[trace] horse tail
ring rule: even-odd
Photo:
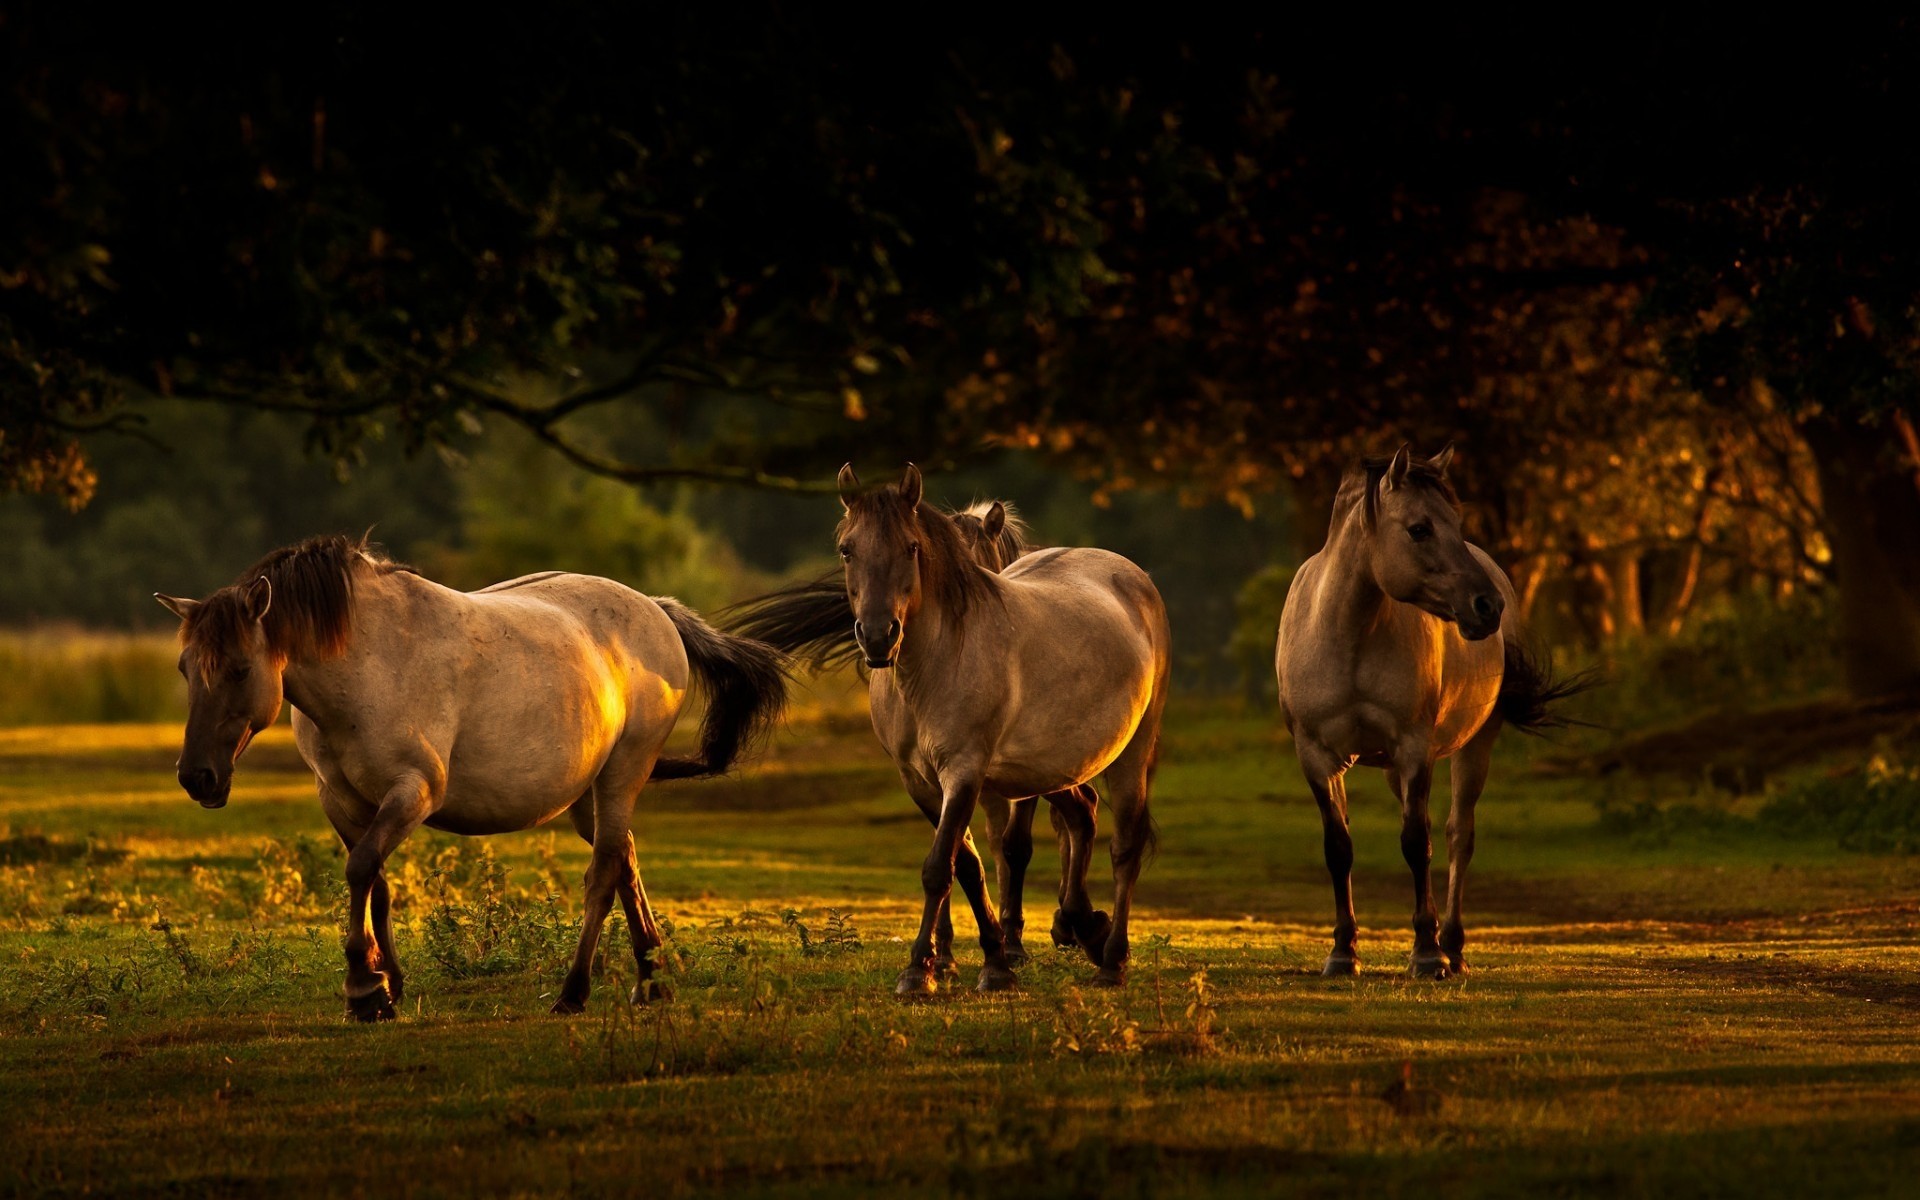
[[[1562,702],[1597,686],[1601,681],[1596,671],[1584,670],[1565,676],[1556,673],[1549,655],[1532,647],[1517,633],[1506,638],[1504,671],[1496,708],[1505,724],[1527,734],[1540,735],[1548,730],[1588,724],[1557,711]]]
[[[701,755],[697,758],[660,758],[649,777],[656,780],[690,778],[722,774],[731,768],[743,752],[759,744],[785,709],[788,679],[786,656],[775,648],[757,640],[718,631],[691,610],[672,599],[655,598],[681,637],[692,670],[705,688],[707,702],[701,728]]]
[[[721,612],[720,619],[732,632],[763,642],[821,671],[856,664],[861,658],[845,586],[832,578],[790,585],[752,600],[741,602]]]

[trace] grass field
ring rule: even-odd
[[[1915,936],[1920,859],[1847,854],[1817,839],[1786,840],[1744,828],[1638,837],[1601,831],[1595,800],[1633,785],[1539,778],[1511,747],[1483,803],[1470,909],[1470,978],[1436,985],[1405,980],[1409,893],[1393,808],[1376,772],[1354,785],[1363,977],[1321,981],[1330,907],[1313,806],[1269,717],[1194,706],[1174,714],[1156,794],[1163,848],[1141,883],[1131,985],[1119,994],[1092,990],[1085,960],[1043,947],[1050,903],[1036,902],[1020,992],[901,1005],[889,993],[914,928],[925,831],[858,716],[814,716],[793,726],[759,767],[735,780],[651,789],[639,815],[642,871],[670,935],[674,1003],[627,1009],[625,940],[613,918],[602,979],[584,1017],[547,1015],[570,943],[584,849],[559,832],[469,842],[423,833],[395,859],[408,992],[398,1021],[368,1028],[342,1020],[338,860],[284,726],[255,742],[226,811],[202,812],[172,782],[175,726],[80,726],[0,730],[0,1190],[65,1194],[639,1194],[840,1195],[852,1191],[990,1196],[1352,1194],[1905,1194],[1920,1171],[1920,952]],[[1029,895],[1050,896],[1052,855],[1041,851]],[[962,920],[964,982],[980,958]]]

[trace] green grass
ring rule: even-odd
[[[1914,938],[1920,859],[1845,853],[1831,840],[1738,827],[1639,837],[1603,832],[1595,803],[1627,787],[1529,776],[1522,745],[1507,749],[1482,808],[1470,908],[1470,978],[1437,985],[1404,980],[1410,896],[1392,807],[1376,772],[1354,781],[1363,978],[1321,981],[1330,906],[1314,809],[1267,716],[1192,707],[1172,722],[1155,799],[1164,848],[1140,884],[1132,984],[1119,994],[1091,990],[1085,960],[1038,946],[1019,993],[901,1005],[890,994],[917,919],[918,866],[928,835],[866,730],[843,712],[811,713],[741,779],[651,789],[638,816],[642,871],[671,933],[673,1003],[629,1011],[622,999],[631,968],[617,915],[589,1013],[569,1020],[545,1012],[563,971],[584,856],[571,834],[541,832],[476,842],[423,833],[397,855],[399,938],[410,989],[397,1022],[366,1028],[342,1020],[338,862],[284,727],[255,742],[226,811],[204,813],[173,785],[174,727],[129,725],[0,730],[0,1190],[44,1193],[689,1194],[825,1196],[865,1191],[993,1196],[1353,1194],[1896,1194],[1920,1171],[1920,953]],[[1381,1098],[1409,1061],[1416,1091],[1398,1105]],[[1052,854],[1041,851],[1029,895],[1050,895]],[[1050,903],[1035,904],[1030,945],[1044,942]],[[960,921],[966,984],[980,957]]]

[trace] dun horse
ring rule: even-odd
[[[783,658],[766,645],[717,632],[676,601],[651,599],[607,579],[555,572],[526,576],[472,593],[450,591],[370,552],[364,542],[331,535],[278,550],[204,601],[156,597],[182,620],[180,667],[188,682],[190,707],[177,775],[188,794],[210,810],[226,804],[235,763],[250,741],[290,702],[299,752],[317,777],[321,807],[348,849],[347,1002],[352,1015],[368,1020],[390,1017],[404,990],[392,936],[384,862],[420,824],[468,836],[527,829],[566,812],[592,849],[580,941],[553,1011],[580,1012],[599,935],[616,894],[623,905],[639,975],[636,1002],[655,993],[651,954],[662,942],[638,872],[630,829],[635,800],[646,781],[718,774],[776,718],[785,703]],[[692,672],[710,695],[698,759],[662,758]]]
[[[935,825],[934,843],[921,871],[925,903],[922,925],[895,990],[906,996],[936,991],[936,933],[956,876],[973,909],[986,959],[978,985],[988,991],[1014,984],[1007,938],[986,896],[981,866],[967,845],[966,828],[982,795],[1013,803],[1043,796],[1065,813],[1070,828],[1069,873],[1055,930],[1070,930],[1100,966],[1099,982],[1117,984],[1125,977],[1132,891],[1153,833],[1147,801],[1168,681],[1171,648],[1164,606],[1146,573],[1120,556],[1094,549],[1053,549],[1024,554],[997,574],[978,558],[956,519],[922,502],[922,477],[910,466],[899,484],[864,493],[849,466],[839,480],[845,515],[837,536],[845,570],[845,594],[836,619],[819,605],[817,589],[796,589],[749,605],[741,627],[785,650],[837,651],[849,631],[868,669],[873,725],[916,803]],[[1111,787],[1115,900],[1111,917],[1093,910],[1084,886],[1093,833],[1090,780],[1104,771]]]
[[[1025,872],[1032,856],[1031,829],[1036,806],[1032,801],[1010,801],[993,793],[983,791],[980,803],[986,814],[1001,898],[1000,916],[1011,962],[1018,965],[1028,958],[1023,945]],[[1045,797],[1060,854],[1061,881],[1051,935],[1056,947],[1072,947],[1079,939],[1067,914],[1072,893],[1083,892],[1096,826],[1099,797],[1091,782]],[[1027,538],[1027,527],[1007,501],[978,501],[964,510],[948,513],[975,560],[996,574],[1033,549]],[[1098,966],[1103,948],[1105,915],[1097,912],[1084,948]],[[946,964],[951,966],[951,918],[942,916]],[[962,846],[962,854],[973,852],[970,844]],[[1082,831],[1076,844],[1074,830]]]
[[[1447,478],[1451,446],[1430,460],[1414,462],[1404,446],[1389,460],[1370,460],[1348,472],[1338,491],[1326,546],[1300,567],[1290,587],[1279,631],[1276,660],[1281,708],[1323,819],[1325,856],[1334,891],[1334,944],[1323,972],[1329,976],[1357,974],[1356,926],[1351,893],[1352,848],[1343,775],[1354,764],[1382,767],[1402,806],[1401,846],[1415,886],[1413,975],[1435,979],[1466,972],[1462,893],[1474,846],[1474,810],[1487,778],[1492,747],[1504,724],[1530,731],[1555,723],[1550,706],[1585,686],[1583,680],[1557,681],[1523,649],[1513,624],[1511,583],[1485,552],[1463,540],[1457,498]],[[1435,763],[1452,756],[1447,919],[1441,927],[1431,891],[1428,798]]]

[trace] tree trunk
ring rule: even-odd
[[[1870,428],[1841,417],[1820,417],[1806,422],[1802,429],[1816,460],[1826,526],[1833,550],[1840,591],[1844,664],[1849,690],[1861,697],[1920,690],[1920,490],[1913,463],[1903,462],[1906,439],[1892,436],[1892,428]]]

